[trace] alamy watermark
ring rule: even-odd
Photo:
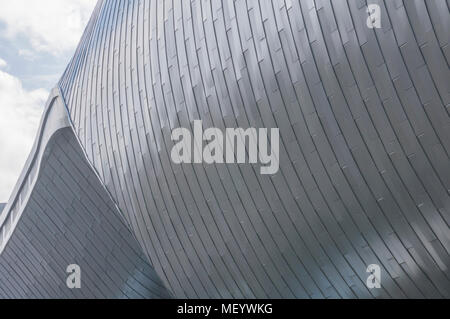
[[[173,163],[178,164],[190,164],[194,163],[199,164],[203,163],[210,164],[242,164],[247,163],[254,164],[261,163],[260,173],[263,175],[271,175],[276,174],[279,170],[279,143],[280,135],[278,127],[270,129],[270,146],[269,143],[269,129],[265,128],[250,128],[246,129],[240,128],[227,128],[224,132],[217,128],[209,128],[204,131],[202,121],[194,121],[193,135],[189,129],[183,128],[177,128],[172,131],[172,140],[176,143],[172,149],[171,156]]]
[[[79,265],[73,264],[67,267],[66,271],[69,275],[66,280],[66,284],[69,289],[81,289],[81,269]]]
[[[381,27],[381,9],[379,5],[375,4],[372,4],[368,5],[367,10],[366,10],[369,15],[367,19],[367,27],[371,29],[375,29],[373,28],[380,29]]]
[[[367,272],[370,274],[367,279],[366,283],[368,288],[371,289],[377,288],[377,289],[381,288],[381,267],[376,264],[372,264],[367,267],[366,273]]]

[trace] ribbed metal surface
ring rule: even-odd
[[[294,1],[245,0],[227,1],[152,1],[99,1],[74,58],[60,82],[74,127],[88,158],[124,215],[157,272],[177,297],[257,297],[261,298],[450,297],[449,265],[450,167],[449,10],[446,0],[424,1],[369,1],[381,7],[382,29],[368,29],[367,1],[316,0]],[[193,121],[200,119],[206,127],[281,128],[280,172],[273,176],[260,176],[258,167],[249,165],[174,165],[170,159],[171,131],[178,127],[192,128]],[[366,287],[366,266],[377,263],[382,269],[382,288],[370,290]]]
[[[39,177],[19,222],[0,257],[0,298],[167,298],[171,296],[150,265],[135,239],[122,220],[114,206],[84,157],[81,149],[71,129],[67,128],[56,132],[47,145]],[[66,271],[67,267],[74,264],[79,265],[81,270],[81,289],[69,289],[65,282],[69,275]]]

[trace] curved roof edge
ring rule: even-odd
[[[1,254],[10,238],[18,222],[29,199],[31,193],[38,178],[41,165],[47,144],[55,133],[62,128],[71,127],[67,111],[61,98],[59,88],[54,88],[51,92],[46,104],[44,112],[41,120],[36,138],[29,156],[25,164],[21,174],[15,186],[8,202],[0,214],[0,254]]]

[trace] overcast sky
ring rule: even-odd
[[[0,0],[0,203],[7,202],[32,147],[44,106],[50,91],[56,84],[73,54],[97,0]]]

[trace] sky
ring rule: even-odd
[[[57,83],[73,54],[96,3],[96,0],[0,0],[0,203],[7,202],[18,179],[32,147],[47,98],[51,90]]]

